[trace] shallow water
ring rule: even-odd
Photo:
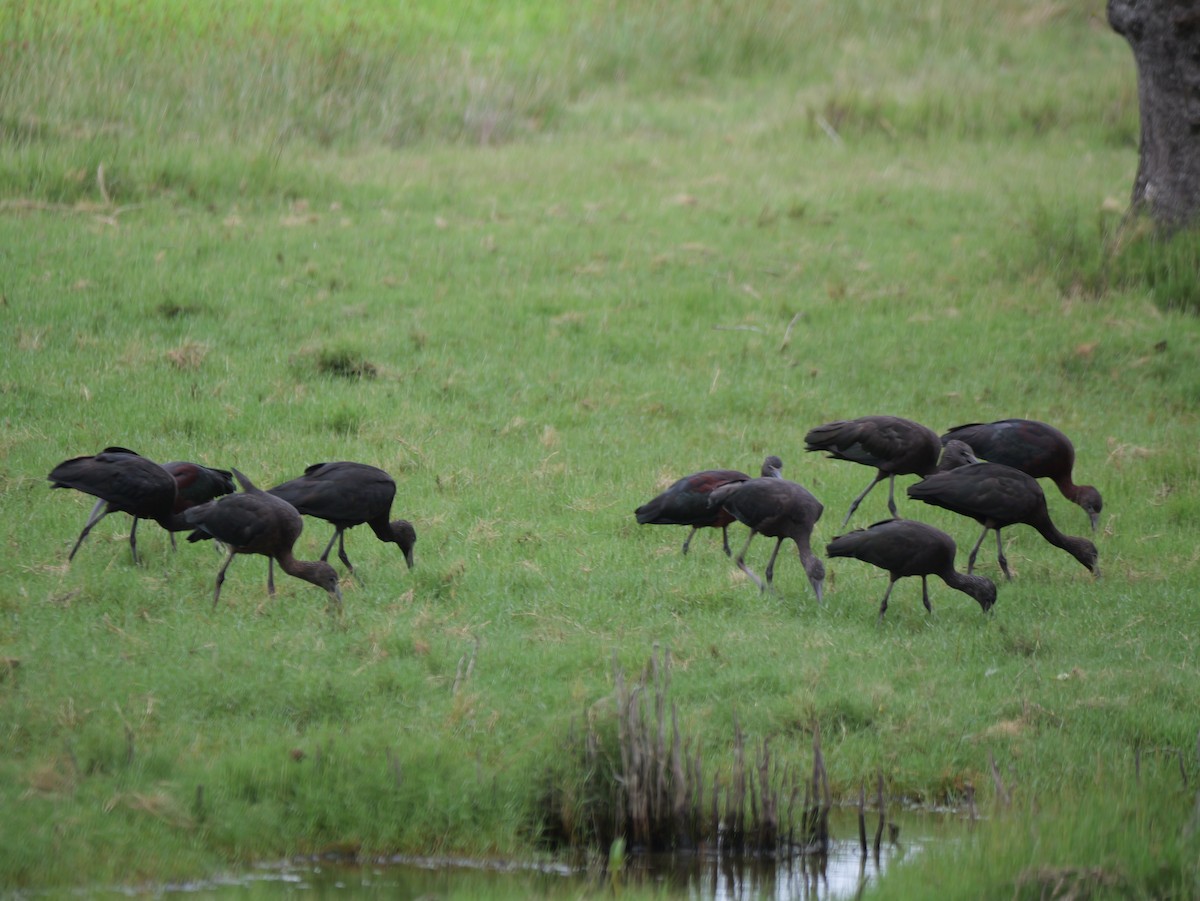
[[[440,858],[392,858],[386,861],[351,866],[311,861],[265,865],[220,879],[88,893],[92,896],[170,896],[207,901],[257,901],[261,899],[328,898],[346,901],[381,898],[429,901],[457,898],[533,898],[563,901],[601,892],[603,875],[559,864],[535,865]],[[834,815],[830,832],[850,838],[835,839],[827,856],[798,856],[782,861],[753,860],[741,861],[694,855],[630,856],[622,881],[626,886],[652,890],[657,897],[695,901],[835,901],[854,898],[865,885],[884,877],[887,870],[920,853],[932,844],[962,839],[972,824],[958,814],[903,814],[891,820],[900,827],[897,842],[884,841],[877,859],[870,849],[864,860],[857,839],[857,820],[853,814]],[[872,839],[874,822],[867,825]]]

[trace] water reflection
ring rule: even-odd
[[[646,861],[642,881],[652,880],[668,890],[668,896],[706,901],[836,901],[855,898],[868,883],[880,877],[888,865],[920,849],[916,844],[883,845],[877,858],[871,851],[863,858],[857,842],[834,842],[826,856],[797,856],[787,860],[743,860],[691,858]]]

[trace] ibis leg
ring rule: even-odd
[[[891,592],[895,584],[896,579],[891,579],[885,593],[880,605],[878,617],[878,622],[882,623],[888,606],[888,600]]]
[[[319,559],[324,562],[326,562],[335,542],[341,534],[341,530],[335,527],[335,530],[322,554]]]
[[[131,528],[130,537],[130,544],[132,557],[135,565],[139,564],[136,546],[136,534],[138,521],[138,517],[134,516]]]
[[[776,559],[784,539],[783,537],[779,537],[770,557],[765,573],[766,584],[770,586],[773,580],[773,572]]]
[[[738,556],[736,562],[739,568],[754,581],[761,591],[765,591],[765,586],[763,582],[745,563],[745,555],[753,538],[758,533],[752,528],[746,542]]]
[[[93,508],[86,523],[68,557],[68,561],[71,561],[86,537],[93,527],[105,516],[114,511],[108,507],[105,500],[101,499],[96,502]]]
[[[979,549],[989,529],[987,526],[985,526],[978,540],[972,549],[968,559],[968,563],[967,574],[973,573],[974,566]]]
[[[339,530],[338,551],[339,558],[347,568],[350,574],[358,578],[344,548],[344,530]],[[361,584],[361,579],[358,580]]]
[[[682,546],[682,551],[683,555],[687,555],[691,541],[697,531],[697,527],[692,526]]]
[[[870,492],[875,485],[886,477],[882,471],[878,471],[874,479],[860,495],[854,499],[842,524],[843,529],[849,521],[851,517],[862,501]]]
[[[1011,581],[1012,577],[1008,567],[1008,563],[1003,550],[1003,546],[1001,536],[1001,530],[997,528],[996,532],[998,559],[999,564],[1007,579]]]
[[[226,571],[236,554],[231,551],[218,573],[216,579],[214,594],[213,609],[215,610],[217,606],[222,586],[225,578]]]

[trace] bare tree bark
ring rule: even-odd
[[[1138,168],[1130,200],[1134,212],[1146,212],[1155,223],[1168,230],[1200,223],[1200,0],[1107,0],[1109,26],[1130,43],[1136,63],[1141,132]]]

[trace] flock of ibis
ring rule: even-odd
[[[135,564],[137,560],[136,537],[138,519],[152,519],[169,532],[189,531],[188,541],[216,539],[230,550],[216,577],[213,606],[217,606],[226,571],[236,554],[258,554],[268,557],[268,592],[274,594],[273,565],[277,561],[284,572],[325,589],[339,612],[342,606],[339,576],[327,560],[336,540],[338,555],[351,574],[355,574],[344,548],[344,530],[366,523],[381,541],[397,544],[411,569],[416,533],[410,521],[389,519],[397,486],[391,476],[377,467],[355,462],[321,463],[308,467],[302,475],[266,491],[260,490],[243,473],[211,468],[188,462],[156,463],[128,449],[111,446],[99,454],[68,459],[54,468],[48,476],[52,488],[74,488],[98,499],[67,560],[73,559],[84,539],[101,518],[116,511],[133,516],[129,542]],[[302,513],[332,523],[335,531],[318,562],[297,560],[292,550],[302,530]],[[235,476],[243,491],[235,494]]]
[[[1014,419],[958,426],[941,435],[914,421],[895,416],[879,415],[831,422],[812,428],[805,437],[805,449],[874,468],[874,478],[849,506],[843,529],[875,485],[887,479],[889,519],[837,536],[825,546],[826,557],[853,557],[888,571],[891,579],[878,610],[882,620],[895,581],[906,576],[921,576],[924,606],[931,611],[926,577],[936,575],[989,610],[997,599],[995,583],[973,573],[979,549],[990,530],[995,530],[999,568],[1012,580],[1000,533],[1006,526],[1026,524],[1099,576],[1097,547],[1088,539],[1063,534],[1051,520],[1038,478],[1052,479],[1064,496],[1084,509],[1095,531],[1103,502],[1095,487],[1073,483],[1074,447],[1060,430],[1036,420]],[[134,517],[128,540],[136,564],[138,520],[151,519],[172,534],[187,530],[189,542],[216,538],[229,552],[216,577],[212,607],[217,606],[226,572],[236,554],[256,554],[268,557],[268,592],[274,595],[274,563],[291,575],[324,589],[339,612],[342,606],[339,576],[327,560],[335,545],[351,577],[356,574],[343,545],[345,530],[366,523],[380,541],[397,544],[411,569],[416,532],[409,520],[390,520],[397,485],[385,471],[367,464],[345,461],[310,465],[301,476],[264,491],[241,473],[180,461],[158,464],[124,447],[110,447],[98,454],[67,459],[49,473],[52,488],[72,488],[98,498],[67,559],[72,560],[92,528],[109,513],[120,512]],[[811,547],[812,531],[824,507],[808,489],[782,477],[783,460],[768,455],[757,478],[732,469],[705,470],[683,477],[634,512],[639,523],[690,526],[682,551],[685,555],[698,528],[721,528],[725,553],[732,557],[727,528],[737,520],[751,532],[736,557],[736,565],[764,591],[771,586],[782,542],[792,539],[818,602],[822,601],[825,565]],[[948,534],[926,523],[898,516],[894,480],[899,474],[921,477],[907,489],[908,497],[975,519],[984,529],[969,555],[966,574],[955,570],[956,544]],[[319,560],[303,561],[293,555],[302,527],[302,516],[319,517],[335,529]],[[746,563],[746,551],[757,534],[777,539],[762,579]]]
[[[826,557],[853,557],[888,571],[891,578],[878,612],[882,620],[895,581],[906,576],[921,576],[924,607],[931,611],[926,577],[933,575],[977,601],[985,612],[996,602],[997,590],[990,578],[973,575],[977,554],[989,530],[996,531],[998,563],[1006,578],[1012,580],[1000,533],[1005,527],[1025,523],[1099,577],[1098,550],[1091,540],[1062,533],[1051,520],[1038,478],[1051,478],[1065,498],[1080,506],[1088,515],[1095,532],[1103,502],[1095,487],[1073,483],[1074,445],[1060,430],[1036,420],[1012,419],[954,427],[942,435],[917,422],[896,416],[880,415],[830,422],[811,429],[805,437],[805,450],[875,468],[873,481],[853,500],[842,524],[843,529],[873,487],[886,478],[889,484],[888,508],[892,518],[837,536],[826,545]],[[824,511],[821,503],[803,485],[783,479],[781,458],[770,455],[757,479],[737,470],[706,470],[683,477],[634,512],[639,523],[683,525],[691,527],[682,549],[685,555],[696,529],[721,528],[725,553],[732,557],[726,528],[736,520],[751,529],[735,563],[764,591],[771,585],[777,555],[784,540],[791,538],[819,603],[826,569],[811,547],[812,530]],[[899,517],[895,499],[895,476],[914,475],[921,479],[907,489],[908,497],[976,520],[984,529],[969,555],[966,574],[955,570],[956,544],[947,533],[920,521]],[[745,554],[757,533],[777,539],[762,580],[745,564]]]

